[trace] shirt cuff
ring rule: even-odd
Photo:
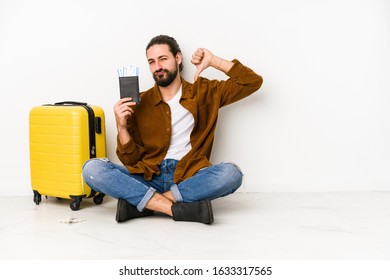
[[[134,152],[135,146],[134,142],[130,140],[129,142],[123,145],[121,143],[119,140],[119,137],[117,137],[117,149],[120,154],[125,154]]]

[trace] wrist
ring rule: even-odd
[[[211,63],[210,63],[212,67],[214,67],[216,69],[221,70],[222,58],[218,57],[214,55],[213,56],[211,60]]]

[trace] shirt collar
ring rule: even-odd
[[[192,84],[188,82],[182,78],[181,77],[182,87],[182,99],[188,99],[193,97],[192,89]]]
[[[181,77],[181,84],[182,94],[181,98],[184,99],[192,98],[191,84],[189,83]],[[157,105],[161,102],[163,102],[160,90],[159,91],[159,87],[156,83],[154,84],[153,105]]]
[[[154,87],[153,92],[154,90],[153,99],[153,105],[155,105],[155,106],[159,104],[159,103],[163,101],[162,98],[161,93],[157,84],[155,82]]]

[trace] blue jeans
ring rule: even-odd
[[[84,180],[93,190],[106,194],[115,198],[121,198],[126,200],[133,205],[141,212],[144,208],[155,192],[162,193],[171,190],[174,197],[177,202],[191,202],[209,199],[211,200],[228,195],[234,192],[241,186],[243,175],[239,168],[235,164],[229,163],[222,163],[201,169],[193,176],[178,184],[173,183],[173,175],[178,161],[171,159],[164,160],[159,167],[160,171],[160,175],[154,175],[151,181],[146,181],[142,174],[130,174],[128,170],[125,166],[113,163],[107,159],[91,159],[84,164],[82,172]]]

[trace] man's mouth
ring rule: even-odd
[[[155,75],[160,76],[164,75],[166,71],[162,69],[160,70],[155,71]]]

